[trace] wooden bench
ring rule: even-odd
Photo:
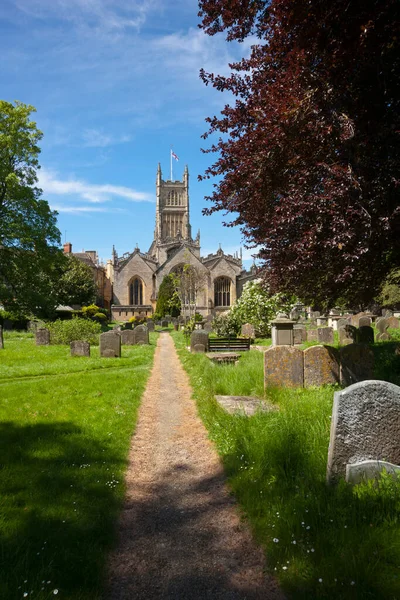
[[[231,338],[227,337],[221,338],[217,338],[209,337],[208,344],[208,352],[227,352],[246,351],[250,350],[250,338]]]

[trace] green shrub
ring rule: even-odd
[[[10,321],[12,324],[12,328],[18,330],[26,330],[29,319],[28,317],[22,314],[17,313],[4,310],[0,310],[0,326],[6,321]]]
[[[98,312],[93,316],[93,320],[98,322],[101,323],[105,323],[107,320],[107,316],[103,313]]]
[[[241,322],[237,315],[233,314],[231,310],[228,313],[222,314],[214,318],[212,323],[213,329],[217,334],[218,336],[227,337],[234,337],[238,335],[240,331],[241,327]]]
[[[86,341],[93,344],[98,344],[98,337],[101,332],[101,326],[100,324],[87,319],[73,318],[72,320],[64,321],[58,320],[48,325],[50,332],[51,344],[68,344],[73,341]]]

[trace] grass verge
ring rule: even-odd
[[[243,354],[238,366],[212,364],[205,355],[190,354],[185,347],[184,337],[180,333],[172,332],[182,362],[190,377],[200,414],[221,456],[232,489],[250,523],[256,538],[266,551],[269,568],[278,578],[288,597],[299,599],[324,598],[345,600],[364,599],[400,599],[400,485],[389,478],[382,478],[379,485],[365,484],[351,488],[343,482],[336,487],[326,487],[325,478],[331,414],[334,387],[291,390],[270,390],[268,399],[279,405],[279,412],[260,413],[250,418],[229,415],[219,408],[214,398],[215,394],[252,395],[263,396],[263,354],[254,351]]]
[[[35,347],[32,338],[12,336],[6,340],[6,349],[0,352],[0,371],[3,375],[0,389],[0,599],[7,600],[23,598],[48,599],[53,597],[77,600],[94,600],[101,597],[106,553],[113,543],[115,522],[124,494],[124,475],[131,436],[135,426],[138,406],[151,368],[157,334],[151,334],[151,346],[123,347],[123,359],[103,359],[105,369],[101,367],[99,358],[70,357],[68,347]],[[52,372],[53,377],[40,377],[46,370]],[[21,373],[32,378],[20,379]]]

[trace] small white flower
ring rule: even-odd
[[[355,585],[355,581],[351,581],[351,585]]]
[[[276,543],[280,542],[279,541],[279,539],[277,538],[273,538],[273,542]]]
[[[315,551],[313,547],[311,550],[311,552],[314,552]]]
[[[296,545],[296,540],[294,540],[293,539],[292,544]]]
[[[28,592],[24,592],[23,597],[27,597],[28,596]]]
[[[306,529],[309,530],[310,528],[310,526],[307,526]]]
[[[322,583],[323,579],[322,581],[322,577],[321,579],[320,577],[318,581],[321,583]]]
[[[282,568],[283,570],[287,570],[287,566],[283,566]]]
[[[58,589],[54,589],[53,592],[54,595],[57,595],[58,593]]]

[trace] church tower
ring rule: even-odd
[[[187,165],[185,168],[182,181],[178,180],[173,181],[169,180],[163,181],[160,163],[157,168],[156,185],[156,220],[154,236],[154,240],[148,254],[153,255],[159,263],[163,263],[168,257],[173,249],[184,244],[190,246],[195,253],[200,254],[199,238],[193,241],[191,233],[190,217],[189,212],[189,174]]]

